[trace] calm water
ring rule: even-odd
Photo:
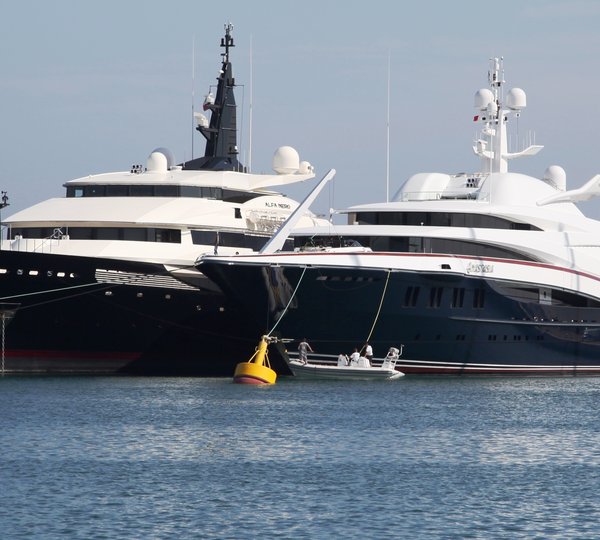
[[[0,383],[0,539],[60,538],[105,539],[126,538],[358,538],[599,538],[600,530],[600,379],[502,379],[408,378],[392,382],[304,382],[283,378],[270,389],[235,385],[227,379],[3,377]]]

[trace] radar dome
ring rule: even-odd
[[[516,110],[522,109],[526,107],[526,93],[522,89],[518,88],[512,88],[508,93],[506,97],[506,106],[511,109]]]
[[[479,89],[475,94],[474,99],[474,105],[476,109],[483,111],[487,110],[488,104],[494,101],[494,96],[492,92],[488,89]]]
[[[543,180],[550,185],[558,190],[562,191],[566,191],[566,174],[565,170],[561,167],[556,165],[552,165],[547,168],[544,174]]]
[[[498,106],[496,102],[494,101],[492,101],[488,103],[487,110],[488,114],[493,115],[495,116],[498,112]]]
[[[313,172],[314,172],[314,167],[307,161],[301,161],[299,165],[299,171],[297,171],[301,174],[309,174]]]
[[[299,153],[293,148],[289,146],[282,146],[275,151],[273,158],[272,167],[275,172],[279,174],[293,174],[299,171],[300,165]]]
[[[166,148],[159,147],[153,150],[147,160],[146,170],[150,172],[165,172],[174,166],[174,158],[172,153]]]

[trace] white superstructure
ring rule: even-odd
[[[235,86],[228,50],[233,47],[232,26],[227,24],[221,46],[225,49],[215,97],[211,92],[204,101],[204,110],[212,112],[210,123],[203,113],[196,113],[197,129],[207,140],[205,156],[177,165],[168,149],[158,148],[150,153],[145,165],[133,165],[129,171],[90,175],[65,182],[66,196],[47,200],[3,219],[3,226],[7,228],[7,239],[1,242],[1,250],[45,254],[92,257],[158,263],[186,279],[200,277],[192,265],[202,253],[234,254],[258,251],[299,204],[272,189],[314,178],[313,167],[306,161],[301,161],[298,152],[290,146],[282,146],[275,151],[273,158],[273,174],[252,174],[238,161],[236,107],[233,90]],[[298,225],[311,226],[325,222],[307,211]]]

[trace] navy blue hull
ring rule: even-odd
[[[545,301],[535,287],[501,282],[483,278],[444,273],[391,272],[352,268],[319,268],[235,266],[206,261],[199,267],[232,298],[244,298],[250,316],[263,319],[263,325],[269,329],[277,323],[275,335],[295,340],[290,346],[290,352],[296,351],[297,341],[306,336],[316,353],[336,355],[351,352],[354,347],[361,348],[368,338],[377,357],[384,357],[389,347],[405,346],[398,367],[405,373],[500,374],[550,374],[555,375],[600,374],[600,307],[590,307],[590,301],[570,295],[574,305],[567,305],[563,300]],[[297,286],[297,291],[283,316],[284,310]]]
[[[220,293],[190,286],[167,275],[162,265],[66,256],[0,251],[0,313],[4,313],[4,372],[131,373],[173,375],[231,376],[238,362],[247,360],[261,335],[248,322],[242,313]]]

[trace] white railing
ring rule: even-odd
[[[3,242],[3,246],[8,242],[8,250],[13,251],[35,252],[42,253],[52,253],[53,247],[57,246],[61,240],[52,238],[42,239],[34,239],[18,237],[7,242]]]
[[[398,201],[404,202],[411,201],[426,201],[449,200],[461,200],[479,202],[489,202],[489,193],[485,193],[461,191],[418,191],[414,192],[402,192]]]

